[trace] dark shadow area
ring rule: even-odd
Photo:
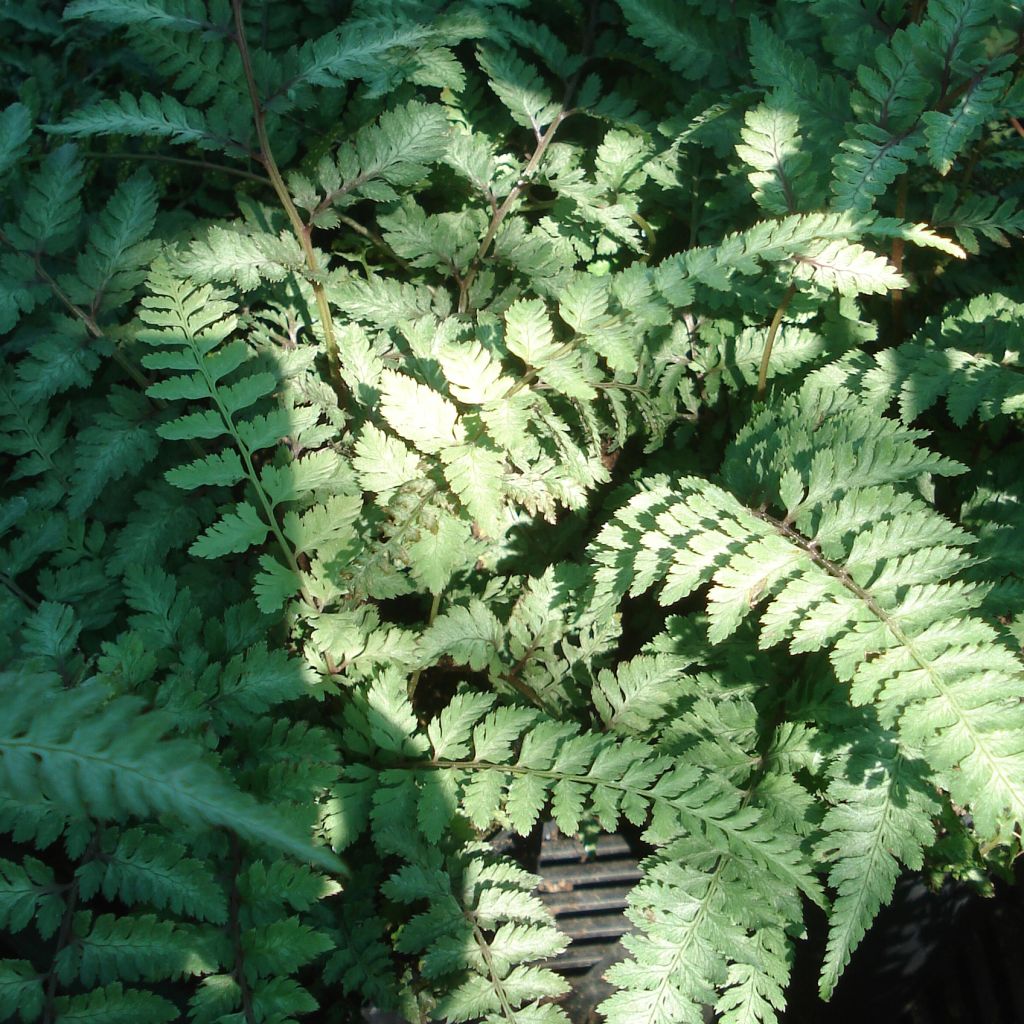
[[[939,892],[932,892],[918,875],[904,876],[897,884],[891,905],[883,908],[843,976],[830,1003],[824,1005],[817,996],[817,974],[825,944],[824,923],[819,914],[809,916],[809,941],[798,944],[793,982],[788,992],[789,1007],[782,1020],[787,1024],[826,1020],[831,1024],[860,1024],[871,1020],[889,1024],[1020,1024],[1024,1019],[1024,872],[1019,867],[1015,886],[997,884],[995,897],[987,900],[964,886],[948,882]]]

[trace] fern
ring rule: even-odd
[[[63,11],[29,0],[0,10],[17,32],[0,33],[0,440],[6,483],[0,514],[0,926],[12,951],[0,964],[0,1017],[21,1020],[265,1022],[359,1017],[369,1004],[411,1020],[566,1021],[571,1005],[557,959],[568,943],[533,890],[539,882],[500,834],[629,832],[640,845],[640,879],[627,897],[625,949],[599,1013],[617,1022],[776,1024],[805,972],[792,972],[799,941],[823,914],[820,995],[827,1000],[904,871],[989,889],[1020,852],[1024,810],[1020,643],[1024,634],[1020,507],[1019,16],[1001,1],[871,5],[839,0],[530,5],[499,0],[244,4],[235,0],[73,0]]]
[[[481,1017],[487,1021],[516,1020],[522,1012],[534,1019],[553,1022],[567,1020],[560,1008],[537,1001],[564,993],[567,984],[547,968],[529,965],[530,960],[556,955],[568,942],[555,928],[541,901],[528,893],[537,880],[509,861],[488,856],[486,848],[467,847],[455,862],[446,864],[437,851],[422,850],[422,858],[394,873],[383,885],[383,894],[400,905],[429,900],[430,911],[413,916],[398,945],[401,951],[420,955],[424,976],[443,993],[431,1010],[437,1018],[455,1022]]]
[[[164,718],[139,719],[139,703],[126,697],[104,706],[95,687],[84,686],[72,694],[55,693],[50,680],[9,675],[3,680],[4,704],[10,713],[1,742],[4,789],[24,802],[46,802],[70,812],[83,811],[103,820],[135,815],[151,816],[169,811],[183,819],[233,828],[257,841],[312,857],[324,866],[337,867],[338,862],[326,852],[317,852],[219,777],[182,741],[161,741],[170,726]],[[46,718],[35,712],[41,699],[47,704]],[[126,722],[136,719],[133,729],[125,730]]]
[[[50,126],[48,130],[53,134],[86,137],[96,135],[121,135],[163,138],[174,144],[185,145],[193,144],[204,150],[246,151],[242,141],[220,135],[200,112],[182,105],[171,96],[156,97],[150,94],[143,94],[137,98],[123,92],[117,100],[103,100],[70,116],[59,124]]]
[[[975,415],[986,421],[1003,414],[1012,414],[1021,407],[1021,385],[1019,381],[1016,325],[1021,317],[1021,305],[1004,296],[981,296],[924,328],[916,339],[878,354],[873,360],[862,358],[851,359],[820,373],[820,381],[841,382],[844,388],[865,392],[882,408],[895,398],[903,422],[911,423],[942,399],[953,422],[962,427]]]
[[[938,805],[928,790],[921,764],[902,752],[897,741],[870,736],[870,756],[855,745],[836,764],[842,768],[829,787],[828,798],[833,804],[822,824],[830,836],[819,853],[837,860],[829,876],[829,884],[837,893],[831,912],[829,940],[821,976],[821,993],[826,999],[880,906],[890,901],[901,863],[917,870],[923,862],[922,852],[934,839],[930,819],[938,812]]]

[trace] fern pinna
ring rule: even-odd
[[[629,930],[599,1013],[612,1024],[781,1021],[797,956],[816,958],[827,1000],[903,870],[991,890],[1019,855],[1024,811],[1019,336],[1022,13],[1004,0],[578,2],[238,0],[34,0],[0,9],[0,331],[0,447],[8,480],[0,507],[0,834],[0,1020],[222,1024],[358,1019],[370,1005],[419,1021],[566,1021],[568,983],[550,964],[569,943],[534,892],[538,878],[491,843],[498,833],[629,831],[641,848],[641,878],[629,896]],[[816,923],[828,930],[819,950],[798,941]]]

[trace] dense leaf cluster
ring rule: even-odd
[[[356,1019],[368,1004],[422,1020],[557,1023],[566,984],[549,963],[568,943],[533,890],[538,880],[488,842],[501,829],[528,836],[546,819],[567,834],[630,827],[648,852],[626,913],[633,925],[601,1011],[610,1024],[686,1024],[713,1006],[723,1024],[778,1022],[805,919],[828,917],[820,994],[827,999],[904,868],[967,879],[984,889],[1020,852],[1024,809],[1024,616],[1020,263],[1024,13],[1012,0],[567,0],[553,5],[517,0],[35,0],[0,6],[0,448],[6,480],[0,510],[0,1020],[254,1024]]]

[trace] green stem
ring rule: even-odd
[[[458,313],[468,312],[468,292],[474,280],[499,228],[538,168],[559,127],[568,115],[568,110],[562,109],[541,136],[535,149],[518,180],[505,199],[492,216],[490,223],[467,272],[460,285]]]
[[[773,345],[784,314],[797,289],[794,281],[789,286],[773,316],[766,339],[759,370],[756,398],[757,402],[763,400],[766,390],[768,372]]]

